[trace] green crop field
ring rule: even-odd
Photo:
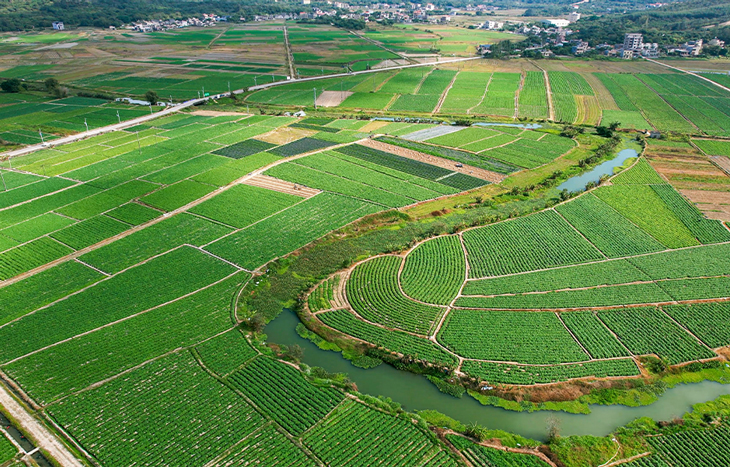
[[[645,419],[615,434],[622,445],[616,458],[612,441],[574,461],[561,448],[572,436],[537,442],[467,423],[484,419],[476,402],[452,400],[434,408],[422,401],[467,394],[483,404],[522,410],[586,411],[590,403],[644,404],[677,383],[706,379],[727,382],[726,355],[730,340],[730,240],[722,181],[730,124],[730,93],[705,81],[643,61],[483,59],[448,62],[446,55],[472,57],[476,45],[524,38],[518,34],[483,31],[470,14],[453,14],[453,25],[379,24],[375,15],[362,30],[352,18],[337,18],[333,25],[297,20],[232,21],[205,28],[188,27],[150,33],[84,28],[58,34],[35,32],[3,36],[1,80],[18,77],[26,87],[18,93],[0,92],[0,143],[6,151],[109,125],[161,110],[97,97],[143,96],[149,89],[174,102],[234,89],[243,91],[129,127],[25,153],[0,162],[0,372],[26,408],[86,465],[445,466],[545,466],[543,454],[565,467],[605,464],[645,452],[649,454],[626,465],[726,465],[727,434],[724,408],[661,426],[661,432],[633,446],[624,434],[654,429]],[[623,148],[637,148],[638,160],[586,192],[564,193],[556,187],[606,161]],[[0,463],[15,466],[22,453],[0,441]],[[56,99],[42,81],[57,77],[70,96]],[[602,153],[610,141],[598,124],[620,123],[611,151]],[[632,130],[660,130],[662,138],[644,138]],[[528,431],[545,440],[542,417]],[[416,61],[430,63],[399,69],[378,68]],[[249,92],[248,86],[279,81],[280,85]],[[468,419],[448,402],[472,407]],[[700,165],[713,176],[695,175]],[[295,335],[288,319],[299,319]],[[285,308],[288,316],[270,323]]]

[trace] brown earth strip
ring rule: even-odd
[[[311,198],[322,191],[311,188],[265,175],[260,174],[252,177],[244,181],[243,184],[254,186],[297,196],[304,198]]]
[[[697,190],[680,190],[681,194],[688,198],[690,200],[695,203],[727,204],[730,204],[730,192]]]
[[[317,97],[316,104],[317,106],[326,107],[335,107],[342,103],[346,98],[353,94],[353,92],[347,91],[324,91]]]
[[[452,171],[466,174],[495,183],[501,182],[506,177],[501,174],[472,166],[463,164],[463,167],[456,167],[457,162],[426,154],[412,150],[370,139],[361,142],[362,145],[394,154],[447,169]]]

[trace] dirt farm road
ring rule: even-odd
[[[83,465],[47,428],[40,423],[23,407],[10,395],[5,387],[0,384],[0,403],[18,423],[20,429],[26,433],[30,433],[36,442],[38,446],[47,452],[64,467],[83,467]]]

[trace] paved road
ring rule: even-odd
[[[69,143],[100,134],[132,127],[150,120],[170,114],[197,104],[203,103],[209,100],[229,96],[229,93],[222,93],[206,97],[189,100],[180,104],[176,104],[156,113],[115,124],[64,137],[41,144],[31,145],[12,151],[0,153],[0,159],[10,158],[28,154],[41,149]],[[247,91],[253,91],[298,82],[312,81],[392,70],[459,62],[481,59],[483,57],[468,57],[455,59],[441,60],[434,62],[409,65],[401,65],[390,67],[346,73],[279,81],[232,91],[232,94],[241,94]]]
[[[345,73],[341,73],[328,75],[294,79],[286,81],[280,81],[249,87],[248,90],[253,91],[260,90],[296,82],[316,81],[317,80],[351,76],[370,73],[375,73],[384,71],[429,66],[433,66],[441,64],[454,63],[482,59],[482,57],[468,57],[466,58],[461,58],[441,60],[434,62],[422,63],[406,65],[402,65]]]

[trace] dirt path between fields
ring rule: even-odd
[[[461,167],[456,167],[457,162],[408,149],[371,139],[368,139],[361,142],[362,145],[394,154],[403,157],[415,160],[447,169],[451,171],[470,175],[488,181],[495,183],[501,182],[506,177],[501,174],[465,164]]]
[[[18,423],[20,428],[31,436],[38,446],[47,452],[64,467],[83,467],[83,465],[48,429],[39,422],[22,406],[10,395],[5,387],[0,384],[0,403]]]
[[[553,467],[557,467],[558,466],[544,454],[536,450],[527,448],[515,448],[504,446],[499,442],[495,440],[488,440],[479,442],[467,437],[460,433],[449,429],[441,431],[441,433],[463,437],[481,446],[499,450],[509,452],[529,455],[536,456],[549,465]]]

